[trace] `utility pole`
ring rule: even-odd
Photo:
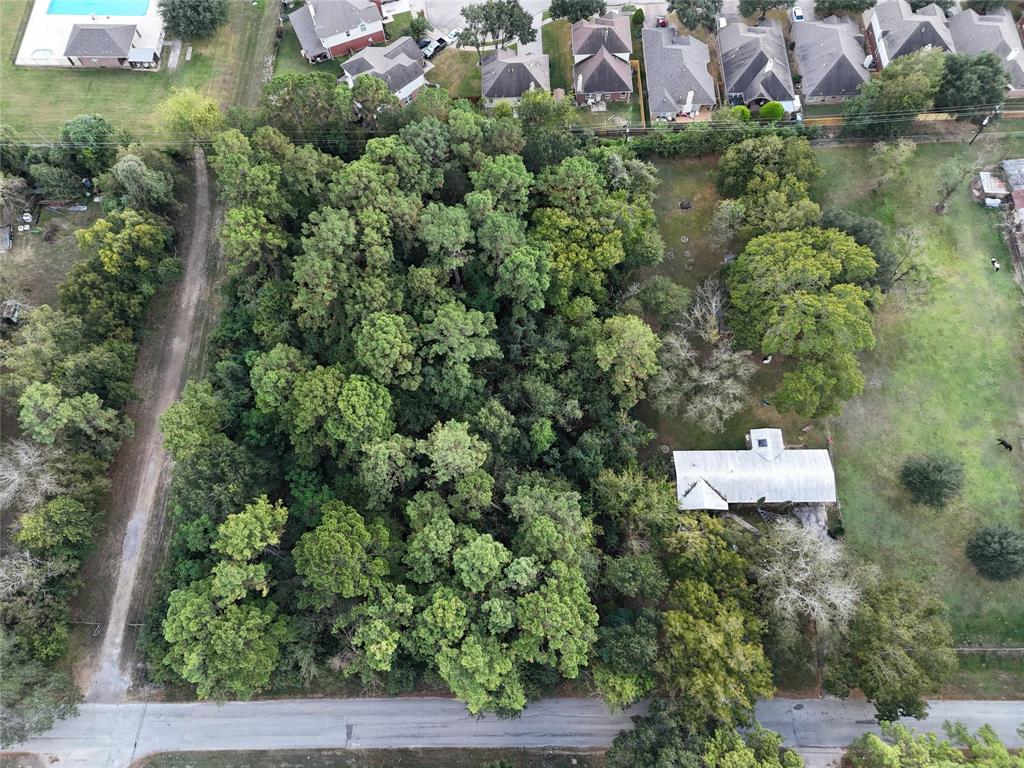
[[[965,146],[963,151],[966,151],[976,140],[991,121],[998,113],[1000,111],[1001,105],[997,105],[981,122],[976,132],[969,142]]]

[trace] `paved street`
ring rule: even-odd
[[[630,725],[629,713],[610,715],[599,700],[553,699],[534,703],[518,719],[475,718],[466,714],[463,704],[449,699],[403,698],[393,699],[291,700],[223,704],[84,704],[78,718],[58,724],[51,732],[18,747],[19,751],[41,752],[63,768],[126,768],[133,759],[153,752],[194,750],[447,747],[607,747],[618,731]],[[758,705],[757,718],[768,728],[782,732],[787,744],[805,752],[811,766],[826,766],[856,736],[876,728],[871,707],[863,703],[832,700],[775,700]],[[1024,746],[1015,728],[1024,720],[1024,702],[957,701],[932,703],[931,716],[924,722],[908,721],[915,727],[940,733],[944,719],[959,719],[973,728],[989,722],[1009,745]]]

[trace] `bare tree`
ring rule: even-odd
[[[683,320],[683,326],[687,331],[697,335],[709,344],[716,344],[723,339],[720,327],[720,321],[721,315],[724,310],[725,296],[724,287],[720,280],[715,277],[709,277],[695,289],[691,305]]]
[[[9,601],[19,594],[38,596],[47,592],[50,581],[73,570],[75,565],[72,561],[59,559],[39,559],[22,550],[0,558],[0,603]]]
[[[754,565],[754,574],[764,599],[763,606],[774,636],[776,652],[791,652],[799,647],[804,636],[809,641],[815,660],[817,686],[822,686],[825,656],[841,639],[859,604],[864,584],[871,576],[871,572],[855,564],[842,544],[823,536],[792,519],[785,518],[778,521],[761,541]]]
[[[648,394],[656,409],[667,415],[683,414],[711,432],[720,432],[728,419],[743,409],[749,396],[749,382],[755,370],[748,357],[734,351],[724,342],[716,346],[706,359],[701,359],[681,331],[665,334],[659,354],[660,371],[649,383]]]
[[[869,164],[875,180],[875,191],[888,182],[899,177],[907,163],[912,157],[916,149],[916,143],[909,139],[901,138],[893,142],[887,142],[881,141],[874,144],[869,157]]]
[[[0,172],[0,215],[3,221],[12,221],[24,206],[28,198],[29,191],[26,181],[21,177]]]
[[[25,510],[34,508],[62,492],[64,487],[54,467],[57,456],[55,451],[28,440],[17,440],[6,446],[0,459],[0,511],[11,509]]]

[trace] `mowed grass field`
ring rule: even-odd
[[[448,91],[452,98],[466,98],[477,99],[481,98],[481,71],[475,51],[447,48],[432,59],[433,68],[426,73],[426,79]]]
[[[55,137],[61,125],[74,116],[85,113],[101,113],[118,127],[140,134],[153,129],[157,122],[156,107],[176,87],[194,87],[215,97],[225,107],[234,104],[255,105],[261,93],[266,57],[272,54],[279,5],[269,0],[259,0],[256,5],[239,0],[229,3],[229,19],[211,39],[194,43],[191,61],[185,61],[187,43],[183,46],[178,69],[172,73],[166,69],[169,47],[164,49],[164,67],[158,72],[17,67],[12,64],[20,30],[32,0],[0,0],[0,121],[32,140]]]
[[[935,214],[938,166],[960,148],[956,145],[919,146],[910,167],[902,177],[873,195],[867,175],[866,150],[849,148],[821,150],[818,155],[827,172],[816,193],[822,203],[841,205],[879,219],[890,229],[914,227],[922,237],[921,261],[931,275],[925,290],[891,294],[876,316],[877,348],[862,357],[867,389],[862,396],[847,404],[835,430],[836,471],[848,543],[857,553],[877,563],[887,572],[925,584],[948,604],[957,644],[1024,646],[1024,589],[1021,582],[995,583],[979,578],[962,553],[968,536],[981,524],[998,521],[1024,526],[1024,312],[1021,290],[1013,279],[1009,255],[998,231],[999,217],[971,201],[965,184],[951,198],[947,215]],[[962,495],[940,512],[911,504],[898,481],[898,472],[908,454],[937,451],[963,460],[967,477]],[[985,144],[983,162],[1024,154],[1024,141]],[[1018,448],[1011,454],[996,444],[997,437],[1010,440]],[[1008,266],[996,274],[989,264],[993,256]]]

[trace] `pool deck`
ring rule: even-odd
[[[24,66],[42,66],[72,68],[72,63],[64,54],[73,29],[77,25],[134,25],[137,32],[133,48],[151,48],[159,52],[163,44],[163,24],[159,13],[157,0],[149,0],[144,15],[102,15],[98,13],[79,14],[63,12],[49,13],[51,0],[35,0],[30,17],[14,64]],[[142,2],[126,3],[115,0],[106,5],[100,0],[89,4],[93,8],[109,7],[113,10],[120,10],[132,5],[141,6]],[[84,2],[72,2],[65,8],[86,7]]]

